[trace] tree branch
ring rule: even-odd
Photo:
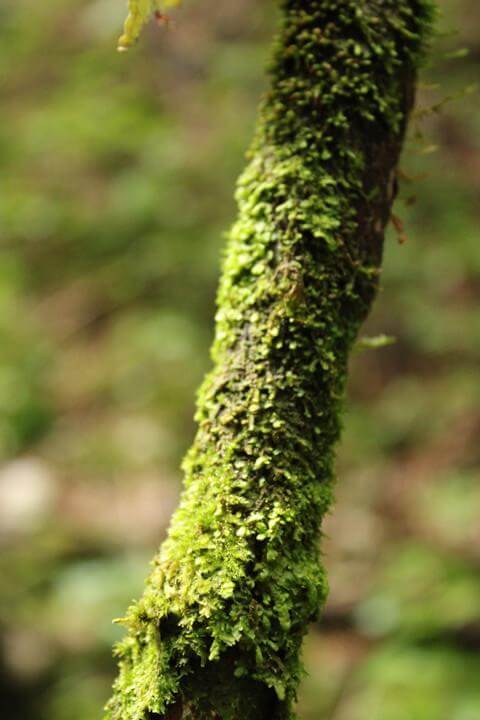
[[[143,597],[130,608],[125,622],[130,632],[117,649],[121,669],[106,714],[110,720],[182,719],[269,720],[293,718],[292,707],[301,673],[299,654],[303,635],[324,601],[327,587],[317,548],[321,521],[332,501],[334,446],[340,434],[340,418],[349,352],[377,290],[384,234],[395,192],[395,170],[414,96],[415,74],[432,17],[429,0],[287,0],[282,3],[283,19],[271,70],[272,86],[264,100],[248,166],[238,185],[239,216],[230,234],[219,293],[213,370],[202,387],[198,403],[198,434],[185,463],[185,488],[168,537],[158,555]]]

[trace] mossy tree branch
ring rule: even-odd
[[[316,616],[326,596],[326,579],[317,553],[321,521],[332,503],[333,453],[338,436],[349,352],[377,290],[384,233],[395,193],[395,171],[414,95],[416,71],[431,24],[432,10],[429,0],[283,0],[283,18],[271,70],[271,88],[263,102],[249,164],[238,185],[239,217],[230,234],[219,294],[212,371],[201,389],[198,404],[198,433],[185,463],[185,488],[166,541],[158,554],[143,597],[129,609],[125,622],[129,633],[117,649],[121,669],[106,713],[109,720],[185,719],[268,720],[293,718],[292,707],[301,673],[300,646],[309,622]]]

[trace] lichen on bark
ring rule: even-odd
[[[230,233],[219,292],[213,357],[214,367],[201,388],[197,409],[198,433],[185,462],[185,489],[141,599],[130,608],[124,621],[129,632],[117,648],[119,672],[106,716],[109,720],[142,720],[164,718],[239,720],[290,720],[301,672],[300,647],[309,622],[317,616],[328,589],[318,550],[321,522],[331,505],[334,476],[334,446],[340,434],[342,405],[349,352],[374,297],[378,284],[384,233],[395,192],[395,171],[414,94],[415,75],[431,27],[432,7],[429,0],[283,0],[283,16],[271,68],[271,88],[264,98],[248,166],[237,185],[238,219]]]

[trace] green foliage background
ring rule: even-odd
[[[223,232],[234,217],[232,193],[251,134],[275,17],[274,2],[204,0],[184,5],[170,30],[150,27],[138,48],[119,56],[114,47],[125,11],[119,0],[3,0],[0,9],[0,183],[0,698],[6,716],[24,720],[94,720],[107,698],[114,667],[109,648],[122,631],[110,623],[141,591],[148,561],[163,534],[178,496],[180,460],[193,435],[193,395],[207,367]],[[395,335],[396,344],[354,355],[344,441],[340,450],[338,500],[325,547],[331,580],[331,596],[324,619],[312,632],[306,647],[307,677],[300,698],[300,717],[310,720],[475,720],[480,717],[480,482],[480,362],[480,118],[477,94],[463,94],[478,77],[480,62],[480,9],[476,0],[442,0],[441,36],[420,93],[421,109],[454,97],[421,123],[425,138],[417,138],[415,121],[403,163],[405,177],[395,213],[405,222],[408,241],[400,245],[393,230],[386,247],[384,287],[365,333]]]

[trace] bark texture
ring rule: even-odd
[[[340,432],[342,402],[349,352],[374,297],[378,283],[384,233],[395,191],[395,171],[413,98],[416,72],[433,16],[429,0],[284,0],[282,21],[271,69],[271,88],[263,102],[248,167],[238,183],[238,219],[230,234],[219,293],[212,369],[198,399],[198,433],[185,462],[185,488],[166,541],[155,560],[143,597],[129,609],[125,622],[129,633],[118,647],[119,675],[105,716],[110,720],[288,720],[294,717],[292,707],[301,673],[300,647],[309,622],[317,616],[328,589],[317,549],[322,519],[332,503],[334,448]]]

